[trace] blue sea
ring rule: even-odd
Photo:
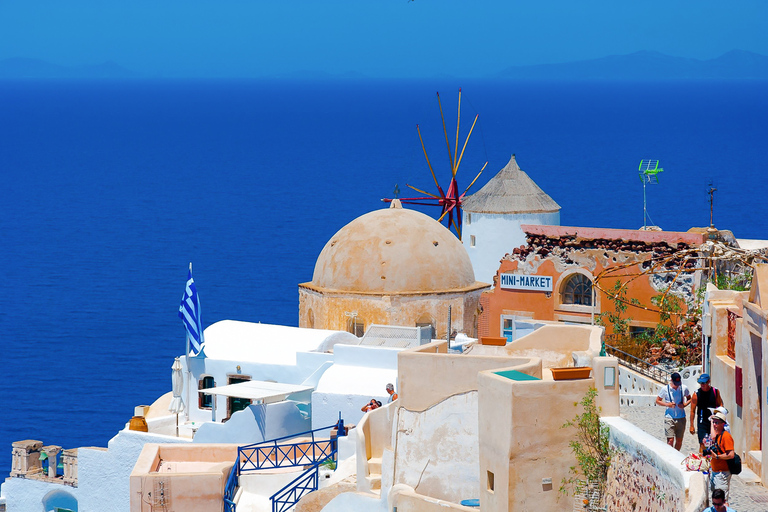
[[[398,185],[402,198],[411,194],[405,184],[435,190],[415,127],[419,123],[430,159],[444,189],[451,175],[435,91],[440,91],[451,145],[455,143],[458,88],[463,85],[460,145],[479,114],[458,174],[459,186],[466,187],[487,160],[489,165],[472,190],[476,190],[505,165],[513,152],[522,168],[562,207],[562,225],[636,228],[642,225],[642,186],[636,170],[641,158],[658,158],[664,170],[657,185],[648,186],[648,211],[654,223],[669,231],[709,225],[708,185],[715,184],[714,218],[717,228],[732,230],[738,238],[768,238],[768,218],[765,214],[768,101],[765,82],[561,83],[463,83],[423,81],[322,83],[262,82],[0,83],[0,328],[5,404],[0,427],[0,472],[10,471],[11,442],[29,438],[66,447],[105,445],[132,415],[134,405],[147,404],[170,389],[170,364],[184,349],[184,330],[177,315],[190,261],[201,296],[204,326],[223,319],[298,325],[298,283],[311,280],[315,258],[333,233],[355,217],[380,207]]]

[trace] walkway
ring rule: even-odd
[[[765,512],[768,508],[768,489],[760,485],[748,485],[738,476],[732,476],[730,488],[730,505],[736,512]],[[621,417],[658,438],[664,440],[663,424],[664,408],[655,406],[649,407],[621,407]],[[691,435],[687,430],[683,443],[682,452],[686,454],[693,453],[698,453],[698,439],[696,435]]]

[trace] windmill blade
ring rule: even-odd
[[[438,91],[437,96],[438,102],[443,126],[446,143],[448,149],[448,153],[452,171],[454,167],[454,162],[452,153],[451,153],[449,140],[447,134],[447,129],[445,123],[444,115],[442,109],[439,93]]]
[[[460,197],[464,197],[464,196],[475,183],[482,173],[488,164],[488,162],[486,162],[481,169],[477,175],[467,187]]]
[[[455,176],[459,165],[459,161],[457,158],[458,149],[459,131],[460,125],[461,103],[461,88],[459,88],[458,101],[457,125],[456,132],[456,137],[454,153],[454,159],[455,165],[453,166],[452,173],[455,178]]]
[[[406,184],[406,186],[416,191],[436,199],[440,199],[441,197],[422,190],[416,187]]]
[[[417,126],[417,131],[427,163],[434,181],[437,187],[439,188],[439,184],[432,167],[426,151],[424,142],[421,134],[420,131],[419,125],[417,123],[416,128]]]
[[[468,143],[470,137],[477,121],[479,117],[479,114],[477,114],[473,122],[470,130],[466,139],[460,155],[457,160],[456,167],[454,174],[455,175],[458,169],[463,158],[463,155]]]

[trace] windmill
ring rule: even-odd
[[[658,167],[660,161],[652,159],[644,159],[640,161],[639,170],[639,176],[643,184],[643,229],[646,229],[648,225],[648,221],[652,221],[647,213],[646,192],[646,184],[658,184],[658,174],[664,170]]]
[[[461,108],[461,89],[459,89],[457,124],[456,128],[455,145],[452,152],[448,135],[439,94],[437,92],[437,98],[447,147],[451,170],[451,179],[446,193],[439,183],[431,163],[418,125],[417,130],[426,161],[437,189],[437,194],[433,194],[409,184],[405,184],[411,189],[425,195],[418,197],[400,198],[401,202],[407,204],[435,206],[441,206],[441,214],[438,219],[438,223],[445,220],[447,227],[455,229],[457,236],[461,240],[461,232],[462,218],[461,209],[465,195],[474,184],[482,173],[488,162],[483,165],[480,171],[465,190],[460,194],[456,176],[470,137],[480,115],[476,115],[460,153],[458,151],[459,144]],[[390,202],[393,200],[385,198],[383,202]]]

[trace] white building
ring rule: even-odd
[[[525,235],[521,228],[522,224],[560,225],[560,206],[537,185],[518,165],[513,154],[507,165],[483,187],[476,193],[466,198],[463,204],[463,221],[462,241],[468,252],[477,281],[492,283],[502,258],[514,249],[526,243]]]
[[[382,346],[360,346],[361,339],[348,332],[301,328],[225,320],[209,326],[205,331],[205,345],[200,355],[189,358],[189,373],[186,358],[180,357],[184,385],[181,394],[186,409],[177,416],[169,412],[173,392],[166,393],[148,406],[136,407],[145,417],[148,432],[130,430],[127,425],[110,440],[107,448],[43,446],[43,441],[21,440],[14,443],[13,471],[0,488],[0,509],[16,512],[75,511],[128,512],[130,502],[129,476],[146,443],[228,443],[243,445],[295,434],[335,423],[340,413],[348,424],[358,423],[364,413],[359,409],[372,398],[387,401],[386,383],[396,382],[398,348]],[[64,475],[43,471],[40,459],[44,453],[55,469],[57,459],[64,463]]]

